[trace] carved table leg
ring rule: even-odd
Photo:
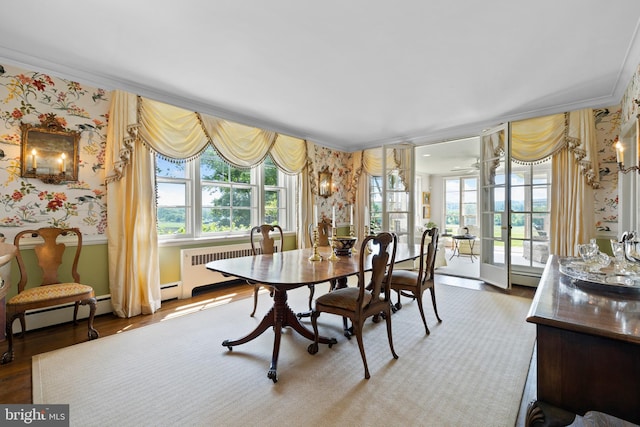
[[[231,350],[233,346],[240,345],[252,340],[271,327],[273,327],[274,335],[274,344],[270,368],[267,375],[274,383],[277,382],[277,364],[279,353],[280,344],[283,327],[289,326],[304,337],[310,340],[314,340],[314,334],[301,323],[296,315],[287,304],[287,292],[276,287],[274,295],[274,305],[264,317],[260,324],[250,333],[244,337],[237,340],[226,340],[221,344]],[[335,338],[320,337],[319,342],[325,344],[336,344]]]

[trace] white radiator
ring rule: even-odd
[[[215,260],[254,255],[253,254],[250,243],[243,244],[185,249],[181,250],[181,263],[180,261],[182,287],[181,298],[188,298],[192,296],[193,289],[203,286],[234,280],[234,277],[224,276],[220,273],[209,270],[205,267],[207,263]]]

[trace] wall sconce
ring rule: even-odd
[[[332,192],[332,174],[326,169],[322,170],[324,171],[319,172],[318,187],[318,192],[319,196],[323,197],[327,197],[331,196]]]
[[[616,136],[613,146],[616,152],[616,160],[618,167],[618,171],[626,174],[634,170],[640,172],[640,155],[639,158],[639,165],[633,166],[626,168],[624,166],[624,148],[621,143]],[[640,144],[638,144],[638,148],[640,151]],[[640,135],[638,139],[640,142]]]

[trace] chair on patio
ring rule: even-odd
[[[434,227],[423,232],[421,243],[421,247],[418,270],[403,270],[397,269],[392,271],[391,275],[390,284],[391,289],[397,292],[398,298],[397,302],[394,306],[395,311],[400,310],[402,305],[400,300],[402,296],[413,298],[417,301],[419,310],[425,329],[427,336],[430,332],[425,318],[423,306],[423,294],[426,289],[430,290],[433,307],[438,322],[442,322],[438,314],[436,302],[434,283],[434,268],[439,236],[438,229]]]
[[[397,235],[387,232],[383,232],[373,236],[367,236],[362,243],[359,258],[358,286],[342,288],[333,291],[319,297],[315,301],[315,307],[311,315],[311,319],[315,337],[315,342],[309,345],[308,352],[314,355],[318,350],[319,334],[317,320],[321,313],[332,313],[350,319],[353,326],[353,333],[356,337],[364,366],[364,375],[366,379],[370,378],[362,337],[364,323],[367,318],[382,315],[386,322],[388,340],[392,355],[395,359],[399,358],[393,347],[391,323],[390,292],[390,275],[386,272],[392,273],[395,260],[397,243]],[[371,257],[371,277],[369,283],[365,279],[365,261],[370,256],[366,250],[367,244],[372,241],[375,253]]]
[[[13,324],[16,319],[20,319],[22,335],[26,330],[25,311],[71,303],[74,304],[73,324],[77,324],[77,317],[79,305],[89,305],[88,330],[89,341],[100,336],[93,326],[93,322],[97,304],[93,288],[80,282],[80,276],[77,270],[78,263],[82,247],[82,235],[78,228],[41,228],[37,230],[25,230],[17,234],[14,239],[14,244],[17,249],[16,259],[20,273],[20,280],[18,284],[18,293],[6,302],[6,334],[8,342],[8,350],[2,355],[2,364],[10,362],[14,359],[13,342]],[[42,272],[40,285],[33,287],[27,276],[27,271],[34,271],[27,268],[27,260],[36,262]],[[20,248],[27,236],[36,239],[34,248],[35,258],[25,253],[25,249]],[[76,238],[68,245],[59,240],[62,236],[66,239]],[[67,248],[74,253],[71,257],[63,256]],[[58,271],[62,265],[69,268]]]

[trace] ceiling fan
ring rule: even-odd
[[[480,170],[480,160],[481,159],[477,158],[475,163],[473,163],[467,167],[455,167],[450,171],[461,172],[472,173],[476,172]]]

